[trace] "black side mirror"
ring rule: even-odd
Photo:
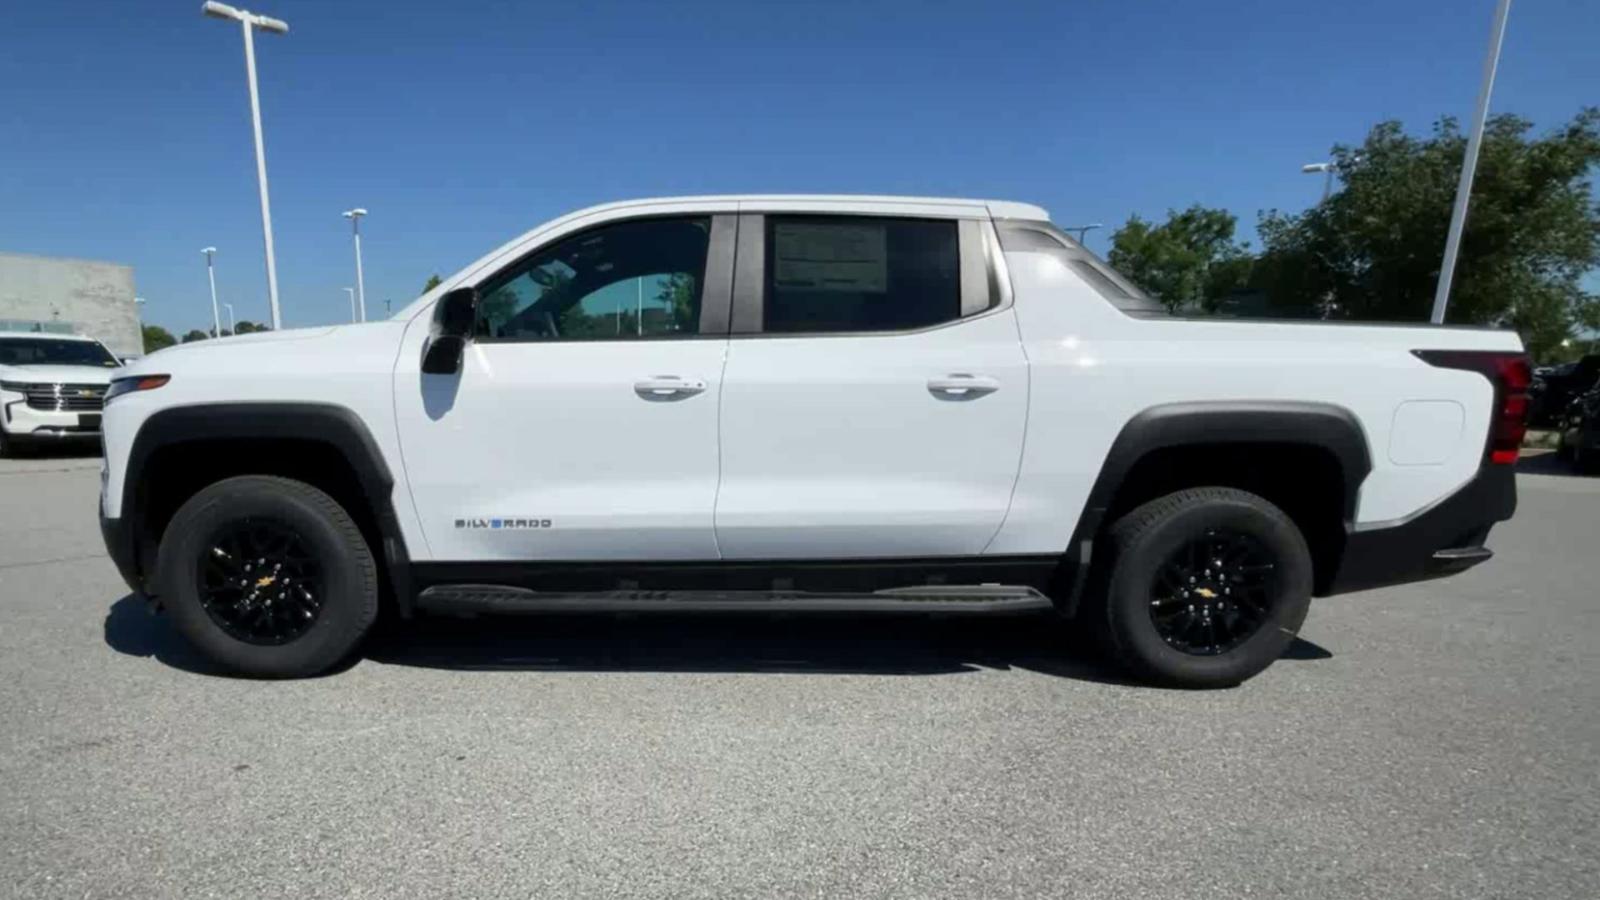
[[[474,288],[458,288],[444,294],[436,305],[429,338],[425,347],[421,370],[427,374],[455,374],[460,371],[465,344],[470,339],[476,319],[478,295]]]

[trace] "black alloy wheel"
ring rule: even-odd
[[[268,519],[246,518],[226,523],[207,540],[197,567],[198,589],[202,606],[217,625],[235,639],[258,645],[278,645],[297,639],[313,626],[321,610],[324,593],[323,567],[303,538],[284,523]]]
[[[1165,643],[1185,653],[1204,657],[1225,653],[1252,637],[1268,618],[1276,595],[1276,562],[1272,553],[1255,538],[1237,531],[1208,529],[1205,534],[1177,548],[1158,571],[1151,590],[1150,618]]]

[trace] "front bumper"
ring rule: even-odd
[[[1450,496],[1419,513],[1392,526],[1352,531],[1347,535],[1344,551],[1330,584],[1320,594],[1337,594],[1449,576],[1485,561],[1493,554],[1483,545],[1493,524],[1511,518],[1516,508],[1515,466],[1509,465],[1487,465],[1473,479]]]
[[[138,568],[137,551],[132,534],[124,519],[106,517],[102,509],[98,511],[100,529],[107,552],[122,578],[132,592],[137,595],[145,595],[145,587]]]
[[[8,393],[0,413],[0,424],[12,440],[52,440],[97,439],[101,432],[101,413],[97,411],[69,411],[39,410],[30,407],[24,399]]]

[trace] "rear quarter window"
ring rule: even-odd
[[[1165,306],[1145,293],[1085,248],[1048,222],[996,222],[1003,250],[1010,252],[1044,252],[1053,255],[1104,299],[1123,312],[1142,317],[1170,315]]]

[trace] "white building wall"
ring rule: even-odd
[[[49,330],[66,330],[96,338],[118,356],[143,354],[142,336],[135,297],[133,268],[127,265],[98,261],[0,253],[0,320],[13,330],[18,322],[39,322],[53,327]]]

